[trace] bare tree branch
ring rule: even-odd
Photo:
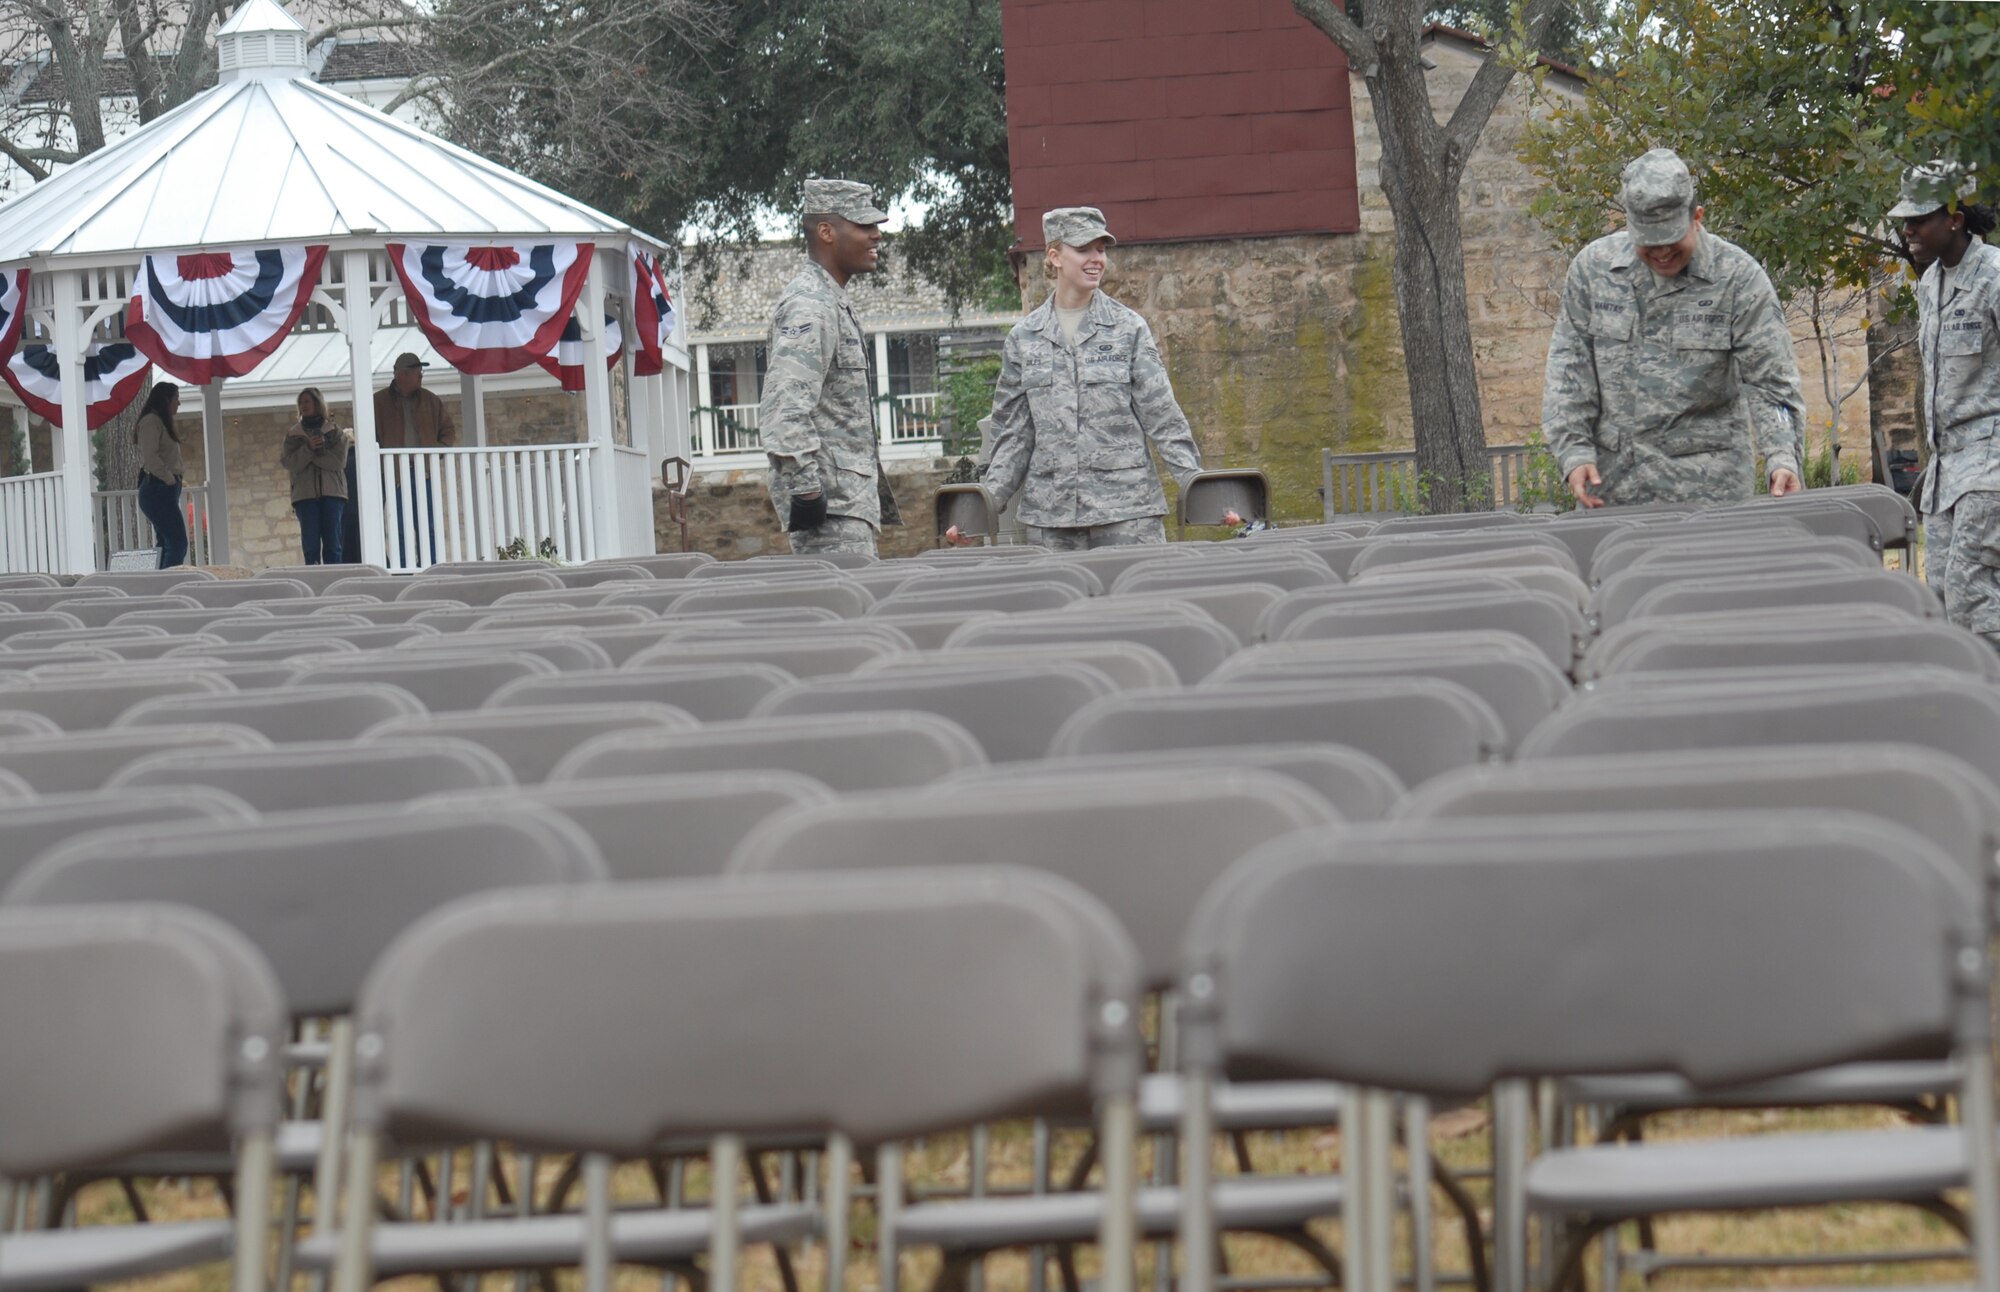
[[[1344,12],[1328,0],[1292,0],[1295,11],[1311,23],[1343,50],[1352,65],[1366,77],[1373,76],[1376,58],[1373,46],[1366,33]]]
[[[25,171],[37,182],[47,178],[50,172],[36,160],[32,153],[18,148],[11,140],[0,135],[0,151]],[[76,159],[74,155],[46,158],[51,161],[72,161]]]
[[[1511,60],[1503,56],[1503,51],[1496,48],[1480,66],[1445,128],[1455,157],[1461,166],[1471,154],[1492,113],[1517,71]],[[1523,12],[1521,43],[1526,51],[1538,49],[1544,31],[1560,7],[1562,0],[1530,0]]]

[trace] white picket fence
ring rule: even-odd
[[[93,499],[97,567],[106,568],[110,552],[158,547],[153,527],[139,508],[135,490],[95,491]],[[204,485],[183,485],[181,507],[189,538],[188,565],[212,565],[209,539],[206,489]]]
[[[60,472],[42,472],[0,479],[0,573],[60,573],[66,569],[63,550],[63,511]]]
[[[397,572],[418,570],[442,561],[489,560],[518,538],[529,556],[537,555],[544,540],[553,541],[555,559],[568,563],[592,560],[598,555],[591,519],[597,503],[590,467],[593,445],[566,445],[500,448],[386,449],[381,451],[385,567]]]

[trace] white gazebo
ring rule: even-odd
[[[486,442],[481,376],[461,373],[462,443],[450,448],[381,448],[372,422],[376,375],[409,336],[404,285],[391,265],[388,245],[591,243],[593,249],[574,311],[586,354],[606,355],[605,318],[619,319],[627,373],[635,350],[632,255],[668,253],[666,244],[545,186],[317,84],[307,68],[305,29],[272,0],[247,0],[217,35],[218,85],[0,208],[0,274],[28,268],[27,332],[48,345],[60,368],[61,420],[50,468],[0,480],[0,571],[84,572],[99,567],[85,365],[93,346],[119,340],[144,257],[303,244],[328,248],[309,311],[283,349],[318,353],[321,371],[351,382],[363,561],[398,569],[489,555],[512,538],[553,539],[563,560],[653,553],[652,487],[663,458],[687,453],[686,345],[669,344],[662,373],[627,380],[629,443],[617,442],[613,379],[604,362],[583,362],[586,437],[583,443],[499,448]],[[228,553],[221,379],[201,386],[211,549]],[[415,489],[430,505],[405,508],[400,536],[383,500]]]

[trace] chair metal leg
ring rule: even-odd
[[[1183,1292],[1214,1292],[1218,1243],[1213,1208],[1213,1153],[1212,1075],[1192,1068],[1184,1073],[1181,1137],[1182,1170],[1180,1236]]]
[[[989,1128],[983,1123],[973,1126],[969,1134],[969,1199],[983,1199],[987,1192],[988,1157],[990,1139]],[[985,1292],[985,1261],[982,1255],[972,1259],[966,1272],[966,1292]]]
[[[1979,1292],[2000,1292],[2000,1164],[1995,1157],[1994,1068],[1989,1041],[1974,1047],[1965,1055],[1960,1119],[1971,1146],[1970,1180],[1973,1202],[1973,1243]]]
[[[271,1131],[258,1131],[245,1137],[239,1150],[233,1286],[234,1292],[262,1292],[266,1273],[266,1245],[270,1228],[270,1201],[275,1159],[275,1148]]]
[[[835,1134],[829,1138],[823,1158],[826,1175],[824,1187],[825,1292],[841,1292],[844,1283],[848,1253],[852,1166],[852,1143],[843,1135]]]
[[[1493,1091],[1494,1191],[1494,1247],[1495,1283],[1500,1292],[1526,1292],[1526,1229],[1522,1191],[1525,1168],[1532,1093],[1526,1081],[1510,1080],[1497,1083]]]
[[[1133,1292],[1136,1248],[1136,1150],[1138,1115],[1135,1098],[1129,1093],[1107,1097],[1100,1115],[1100,1138],[1104,1185],[1104,1201],[1099,1236],[1101,1268],[1099,1283],[1100,1292]]]
[[[898,1227],[903,1196],[902,1145],[892,1143],[881,1146],[877,1154],[876,1185],[878,1284],[880,1292],[899,1292],[899,1240]]]
[[[1435,1292],[1436,1284],[1433,1247],[1435,1224],[1431,1194],[1429,1102],[1425,1098],[1411,1097],[1406,1100],[1404,1108],[1404,1129],[1409,1182],[1409,1207],[1411,1215],[1413,1281],[1416,1292]]]
[[[1032,1180],[1031,1193],[1037,1195],[1047,1193],[1050,1173],[1051,1145],[1051,1129],[1046,1121],[1038,1119],[1033,1124],[1031,1135]],[[1046,1292],[1048,1250],[1041,1246],[1035,1246],[1028,1249],[1028,1269],[1027,1292]]]
[[[364,1132],[350,1135],[346,1198],[340,1219],[340,1240],[334,1282],[334,1292],[363,1292],[373,1283],[370,1239],[374,1217],[374,1193],[373,1182],[378,1146],[374,1134]]]
[[[738,1176],[743,1156],[742,1139],[734,1135],[716,1136],[711,1146],[711,1172],[710,1201],[711,1221],[708,1278],[710,1292],[737,1292],[741,1242],[738,1185]]]

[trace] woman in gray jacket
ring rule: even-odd
[[[179,386],[162,380],[150,389],[134,431],[142,465],[138,485],[138,506],[153,527],[160,550],[159,568],[166,569],[185,563],[189,543],[186,522],[181,509],[184,464],[175,418],[179,400]]]
[[[299,520],[305,564],[337,564],[343,562],[343,519],[348,500],[346,466],[350,435],[330,420],[320,390],[306,387],[297,398],[298,420],[286,434],[281,448],[280,463],[290,473],[292,506]]]

